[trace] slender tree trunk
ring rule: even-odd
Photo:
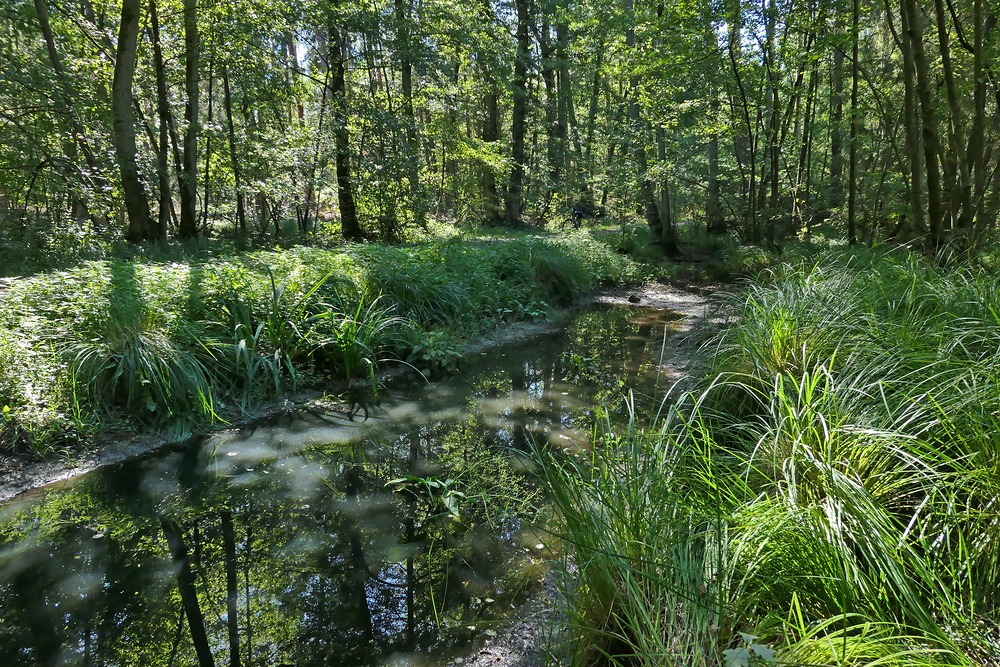
[[[725,233],[726,227],[720,204],[719,165],[719,140],[718,133],[713,129],[709,137],[707,148],[708,176],[706,206],[706,226],[708,234],[720,234]],[[719,103],[717,86],[718,64],[714,46],[716,38],[711,14],[707,14],[705,20],[705,38],[706,44],[712,45],[706,62],[708,85],[709,109],[709,123],[714,127],[719,121]]]
[[[481,65],[481,69],[486,89],[483,101],[484,110],[482,132],[482,141],[491,147],[500,140],[500,124],[499,85],[490,64],[484,60]],[[495,226],[502,222],[499,193],[493,168],[489,165],[484,165],[481,184],[486,211],[486,221],[488,225]],[[491,12],[491,8],[487,7],[487,13]]]
[[[585,144],[585,159],[589,189],[594,173],[593,148],[596,122],[599,106],[601,87],[601,74],[603,54],[603,42],[599,42],[596,59],[587,123],[587,132]]]
[[[552,189],[558,191],[562,165],[561,150],[558,126],[558,94],[557,90],[555,53],[550,34],[551,29],[546,16],[543,18],[538,38],[541,60],[541,74],[546,93],[545,104],[545,127],[547,139],[547,158]]]
[[[947,124],[950,135],[951,152],[957,167],[956,181],[957,191],[952,191],[953,210],[958,209],[956,223],[959,228],[968,229],[971,225],[973,210],[972,200],[973,192],[972,176],[969,163],[965,133],[965,119],[956,83],[951,55],[949,29],[943,0],[934,0],[938,34],[938,43],[950,118]]]
[[[852,0],[852,27],[851,114],[849,158],[849,190],[848,213],[848,243],[854,246],[857,242],[857,149],[860,115],[858,109],[859,51],[859,0]]]
[[[120,171],[125,205],[128,216],[127,240],[135,244],[147,238],[150,227],[150,210],[137,162],[137,149],[132,107],[132,89],[141,9],[139,0],[123,0],[122,13],[116,55],[112,91],[112,104],[115,151]]]
[[[172,196],[169,169],[169,126],[171,121],[162,49],[156,0],[150,0],[150,27],[153,45],[155,78],[156,78],[158,119],[158,176],[159,206],[158,221],[152,232],[153,238],[158,241],[165,240],[170,220],[170,209],[172,205]]]
[[[640,202],[643,207],[645,219],[650,230],[653,244],[659,245],[661,238],[661,225],[653,186],[648,174],[648,163],[646,141],[646,132],[647,126],[642,119],[639,98],[639,75],[633,74],[629,81],[629,116],[633,156],[635,161],[640,190]],[[626,35],[626,46],[629,52],[633,52],[636,46],[636,36],[634,26],[637,18],[633,15],[633,0],[625,0],[624,7],[627,22]]]
[[[558,82],[560,116],[564,118],[561,122],[567,149],[567,155],[573,155],[572,164],[578,166],[583,151],[580,139],[580,134],[576,117],[573,95],[573,89],[568,51],[571,44],[571,40],[567,21],[562,16],[556,25],[556,48],[559,77]],[[568,151],[571,146],[573,151]]]
[[[240,642],[238,616],[238,581],[236,547],[233,514],[231,510],[224,510],[221,514],[221,523],[224,547],[224,560],[226,576],[227,596],[227,621],[230,661],[230,667],[240,667]]]
[[[839,44],[834,46],[831,76],[831,91],[830,168],[829,201],[830,207],[834,209],[840,207],[843,203],[843,143],[842,139],[844,78],[843,71],[844,52]]]
[[[806,106],[804,111],[802,132],[800,139],[798,163],[796,171],[795,192],[795,210],[798,217],[796,222],[799,231],[808,229],[808,221],[811,217],[811,205],[808,186],[811,154],[812,150],[813,129],[817,94],[819,84],[818,61],[814,60],[810,72],[809,82],[807,88]]]
[[[228,65],[223,71],[224,97],[224,103],[227,120],[229,141],[230,157],[233,171],[237,208],[238,233],[242,236],[246,236],[247,232],[245,204],[245,197],[242,187],[242,178],[241,167],[237,152],[232,109],[232,99]]]
[[[203,195],[202,204],[202,228],[207,230],[210,199],[212,144],[212,133],[206,135],[205,150],[205,157]],[[215,47],[214,24],[213,29],[210,33],[210,37],[212,44],[209,59],[208,84],[208,123],[211,128],[214,123],[214,81]]]
[[[529,61],[529,0],[516,0],[517,24],[516,37],[517,47],[512,85],[513,99],[512,124],[512,168],[507,196],[506,217],[508,223],[513,224],[519,222],[522,211],[522,193],[525,169],[525,135],[528,100],[527,77]]]
[[[199,106],[200,87],[199,74],[200,40],[198,29],[197,0],[184,0],[185,83],[187,98],[185,110],[185,119],[187,126],[183,143],[183,171],[181,175],[181,215],[178,233],[181,238],[196,238],[198,233],[197,222],[197,185],[198,158],[197,151],[200,129]]]
[[[348,123],[346,68],[347,48],[347,35],[341,32],[340,28],[332,23],[328,26],[329,49],[329,63],[332,73],[330,80],[331,118],[335,141],[336,176],[338,187],[338,200],[341,218],[342,237],[348,241],[361,241],[364,237],[358,220],[351,172],[350,137]]]
[[[75,143],[83,157],[98,189],[104,189],[106,181],[97,162],[94,152],[86,138],[84,127],[76,115],[69,94],[69,77],[57,50],[50,24],[46,0],[34,0],[34,5],[39,23],[39,27],[46,45],[46,50],[57,80],[57,99],[70,119],[74,139],[67,144]],[[85,209],[95,225],[104,226],[109,222],[105,213],[97,214],[82,200],[74,205]],[[75,151],[68,145],[64,152]]]
[[[423,204],[420,200],[420,149],[417,134],[417,123],[413,101],[413,71],[412,40],[410,31],[412,8],[412,0],[395,0],[398,37],[397,50],[400,58],[401,88],[403,99],[403,111],[406,121],[407,171],[411,204],[416,214],[419,225],[424,223]]]
[[[916,97],[919,104],[923,143],[924,163],[927,191],[929,230],[928,228],[927,249],[933,252],[937,250],[943,241],[943,218],[944,208],[942,197],[939,164],[940,146],[933,104],[933,92],[935,84],[931,77],[923,46],[923,35],[919,10],[914,0],[901,0],[901,9],[906,15],[909,48],[916,77]]]
[[[660,179],[660,199],[658,208],[661,237],[660,244],[669,255],[673,256],[679,254],[677,241],[671,209],[669,181],[666,171],[666,141],[665,132],[662,126],[658,126],[656,130],[657,156],[661,168],[664,172]]]
[[[888,23],[900,51],[902,63],[902,77],[904,86],[903,115],[906,148],[909,172],[908,195],[911,220],[908,224],[901,224],[896,235],[903,241],[911,240],[913,234],[925,232],[923,197],[924,174],[922,156],[923,151],[922,139],[916,105],[914,61],[911,48],[909,23],[906,10],[900,2],[901,27],[898,34],[892,20],[892,12],[888,0],[885,0],[885,9]]]

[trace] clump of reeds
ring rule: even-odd
[[[780,268],[770,284],[748,287],[730,302],[736,322],[704,348],[714,365],[700,391],[678,398],[662,421],[635,419],[624,433],[608,433],[596,439],[591,461],[573,463],[542,455],[545,479],[557,507],[578,578],[568,597],[579,662],[656,665],[739,665],[776,663],[819,665],[900,665],[981,664],[982,656],[994,655],[998,636],[996,591],[1000,585],[1000,415],[1000,280],[983,272],[938,269],[908,255],[831,253],[812,262]]]

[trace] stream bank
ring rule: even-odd
[[[122,440],[111,434],[105,436],[92,450],[75,453],[65,458],[39,461],[33,461],[23,456],[0,453],[0,503],[31,490],[67,481],[102,467],[119,463],[141,456],[178,442],[163,434],[147,433]],[[547,320],[540,322],[518,322],[508,325],[496,336],[485,336],[463,350],[465,355],[477,354],[489,348],[525,339],[555,330],[575,308],[590,303],[633,305],[674,311],[682,315],[679,332],[688,333],[714,320],[708,295],[715,291],[714,286],[704,290],[684,290],[660,283],[649,283],[636,288],[617,288],[589,296],[572,307],[553,312]],[[254,415],[230,425],[208,430],[214,432],[235,431],[323,401],[321,391],[303,390],[281,401],[261,405]],[[686,368],[688,352],[677,349],[677,357],[682,368]],[[637,305],[629,300],[639,298]],[[398,374],[398,368],[388,374]]]
[[[479,351],[467,351],[457,375],[429,385],[399,375],[386,381],[387,400],[370,421],[349,421],[342,411],[318,404],[300,411],[278,411],[271,419],[170,446],[23,495],[0,509],[6,543],[0,552],[0,590],[32,581],[32,596],[60,609],[61,623],[42,636],[24,635],[26,623],[45,628],[14,602],[3,624],[15,631],[13,645],[39,652],[70,651],[82,641],[106,642],[107,629],[88,620],[97,609],[102,618],[125,618],[120,627],[154,654],[168,644],[171,611],[163,596],[176,585],[160,532],[182,542],[197,561],[203,606],[218,605],[221,571],[242,562],[246,572],[245,591],[257,658],[306,665],[332,653],[354,656],[344,664],[414,665],[467,664],[531,665],[558,640],[537,636],[554,607],[556,587],[548,565],[563,549],[535,518],[540,498],[529,471],[535,446],[585,451],[597,421],[629,418],[620,396],[629,389],[648,398],[662,394],[683,372],[693,346],[684,340],[706,311],[703,304],[687,295],[652,285],[644,289],[603,295],[546,323],[505,331]],[[137,601],[117,611],[106,587],[131,587],[121,599]],[[132,583],[134,566],[151,572],[156,585]],[[11,655],[12,638],[0,635],[0,656]],[[274,620],[288,616],[292,635],[279,632]],[[670,310],[649,308],[642,302],[685,304]],[[227,523],[238,539],[223,550]],[[319,645],[301,639],[318,632]],[[222,627],[206,626],[217,639]],[[105,582],[95,589],[83,580]]]

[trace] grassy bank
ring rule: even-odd
[[[811,665],[992,665],[1000,651],[996,591],[1000,585],[1000,384],[1000,279],[985,272],[938,269],[910,255],[864,255],[842,251],[777,269],[769,284],[747,287],[730,304],[737,321],[704,348],[713,365],[699,391],[685,396],[655,425],[636,420],[626,432],[605,434],[596,441],[592,460],[575,464],[544,457],[545,472],[579,576],[568,605],[580,663],[594,660],[636,665],[745,665],[772,662]]]
[[[301,247],[196,261],[160,262],[139,258],[88,262],[68,271],[41,274],[4,283],[0,299],[0,448],[45,456],[74,447],[111,428],[168,430],[178,435],[200,426],[228,420],[253,411],[259,404],[304,387],[343,386],[353,378],[369,381],[377,366],[390,360],[403,361],[432,373],[458,362],[463,343],[508,321],[544,317],[551,307],[566,304],[596,286],[634,282],[642,278],[639,265],[583,231],[556,236],[509,233],[495,238],[453,236],[398,248],[369,244],[327,249]]]

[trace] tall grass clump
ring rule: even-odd
[[[590,461],[567,462],[543,456],[545,474],[579,576],[567,595],[580,663],[722,665],[774,662],[815,665],[974,665],[997,656],[1000,573],[1000,429],[1000,362],[991,351],[1000,347],[998,279],[982,272],[942,269],[905,254],[831,254],[775,270],[771,284],[749,287],[730,302],[733,323],[705,348],[713,364],[699,392],[677,398],[661,421],[635,418],[625,431],[598,437]]]
[[[516,232],[489,237],[469,235],[453,229],[446,235],[399,247],[362,244],[331,248],[303,247],[232,254],[195,247],[130,252],[127,257],[83,263],[69,270],[6,281],[0,287],[0,446],[12,450],[46,452],[89,436],[106,426],[186,430],[252,413],[263,403],[306,386],[339,391],[356,376],[371,381],[380,363],[393,359],[417,364],[432,373],[455,366],[463,343],[495,329],[498,321],[543,317],[552,304],[564,303],[599,284],[629,282],[641,277],[639,267],[582,232],[566,238]]]

